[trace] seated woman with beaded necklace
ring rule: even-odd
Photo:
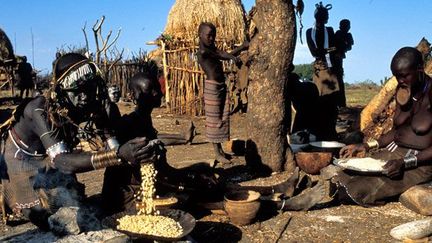
[[[6,205],[16,214],[21,214],[42,229],[48,229],[48,217],[56,210],[49,207],[53,202],[46,202],[41,195],[45,189],[60,186],[58,180],[50,180],[54,174],[61,173],[62,182],[66,177],[76,182],[75,173],[83,172],[127,163],[134,164],[154,161],[157,157],[154,143],[149,143],[147,138],[136,138],[120,146],[106,122],[107,118],[104,103],[108,101],[105,82],[101,77],[96,65],[82,55],[73,53],[62,55],[56,60],[53,72],[53,82],[46,96],[40,96],[22,103],[16,110],[12,118],[0,128],[4,143],[2,150],[3,157],[0,163],[0,176],[3,187],[3,193]],[[78,125],[84,122],[94,122],[98,130],[99,135],[103,137],[110,150],[94,153],[72,151],[78,141],[77,134],[82,131]],[[57,205],[61,206],[76,206],[74,205]]]

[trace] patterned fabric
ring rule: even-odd
[[[214,80],[206,80],[204,87],[204,95],[206,123],[206,136],[208,141],[214,143],[220,143],[229,140],[229,136],[230,132],[229,127],[229,97],[227,93],[227,89],[225,84]]]
[[[335,74],[333,74],[330,68],[322,61],[315,61],[314,64],[314,69],[313,80],[317,87],[319,91],[320,96],[328,95],[338,91],[340,90],[338,80]]]
[[[3,185],[5,202],[15,213],[20,213],[21,209],[25,208],[29,208],[40,204],[39,195],[34,189],[34,181],[39,169],[45,166],[44,157],[33,157],[28,155],[17,149],[9,137],[8,137],[5,143],[4,153],[1,158],[0,165],[0,178]]]
[[[432,180],[432,165],[424,165],[413,169],[404,171],[402,178],[393,179],[389,178],[384,175],[358,175],[347,172],[340,172],[335,179],[340,186],[344,187],[349,197],[357,204],[365,206],[380,204],[390,199],[397,197],[411,187],[423,183],[427,182]],[[391,152],[386,149],[381,150],[371,155],[371,157],[387,161],[391,159],[398,159],[402,158],[406,155],[411,153],[414,151],[406,148],[398,147],[392,152]]]

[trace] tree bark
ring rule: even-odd
[[[250,74],[251,81],[248,90],[249,100],[247,118],[249,137],[246,144],[246,160],[249,165],[258,166],[263,172],[261,164],[269,172],[278,172],[283,170],[294,171],[295,163],[287,142],[286,136],[291,122],[291,113],[290,102],[287,96],[286,86],[290,67],[293,59],[296,40],[296,20],[292,0],[256,0],[256,13],[253,19],[257,29],[256,36],[252,39],[249,50]]]

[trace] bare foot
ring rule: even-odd
[[[185,135],[185,139],[187,142],[187,144],[191,144],[194,137],[197,135],[195,127],[192,121],[190,121],[190,123],[188,127],[187,131]]]
[[[283,209],[286,210],[307,210],[319,203],[320,203],[325,196],[326,192],[326,188],[323,182],[319,181],[316,185],[311,188],[308,188],[298,195],[285,200],[283,204]]]
[[[217,155],[215,159],[216,161],[222,164],[231,164],[232,162],[228,159],[225,157],[221,155]]]

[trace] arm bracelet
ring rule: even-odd
[[[91,163],[93,167],[95,170],[108,167],[122,164],[122,160],[117,156],[117,151],[115,150],[109,150],[111,151],[103,152],[99,152],[92,154],[91,159]]]
[[[117,137],[111,137],[107,139],[107,142],[106,140],[109,149],[118,149],[119,147],[119,143],[117,139],[115,138]]]
[[[54,164],[54,160],[59,154],[68,153],[69,153],[69,151],[65,142],[63,141],[61,141],[51,146],[46,149],[46,153],[50,158],[50,162],[51,166],[55,168]]]
[[[379,144],[377,140],[375,139],[370,139],[366,144],[368,145],[369,149],[377,149],[379,148]]]
[[[403,160],[404,160],[405,168],[413,168],[417,167],[418,161],[417,162],[417,157],[414,155],[407,155],[409,156],[405,156]]]

